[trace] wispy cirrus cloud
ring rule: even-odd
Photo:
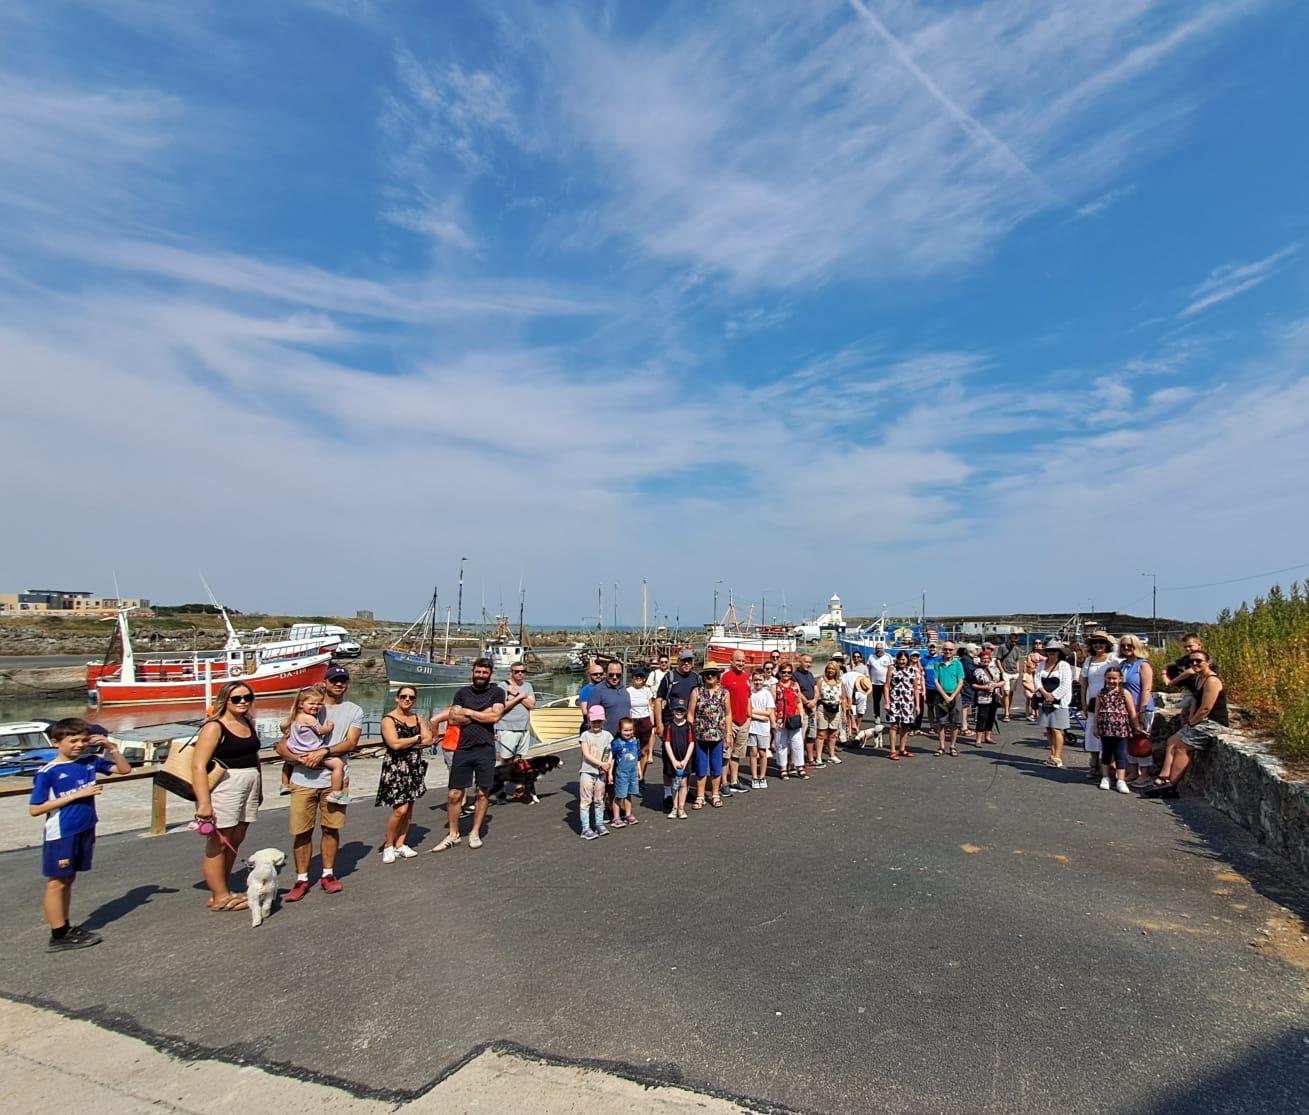
[[[1260,260],[1248,263],[1226,263],[1214,269],[1206,280],[1192,291],[1188,305],[1177,315],[1181,319],[1191,318],[1213,307],[1226,302],[1270,279],[1300,251],[1300,243],[1293,243]]]
[[[1210,3],[1188,13],[1160,0],[1103,0],[1053,9],[1027,0],[995,0],[978,6],[946,9],[898,4],[884,14],[863,3],[800,7],[771,3],[713,6],[697,20],[659,24],[639,40],[621,40],[578,18],[551,22],[543,56],[549,64],[547,87],[558,92],[575,138],[613,179],[615,196],[598,204],[609,233],[630,238],[653,259],[707,268],[739,287],[797,287],[849,276],[882,278],[925,275],[973,262],[1019,222],[1060,202],[1058,197],[1098,189],[1133,153],[1134,121],[1147,119],[1169,95],[1154,75],[1253,8],[1253,3]],[[535,47],[547,30],[531,24],[520,36]]]

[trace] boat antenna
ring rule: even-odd
[[[219,603],[205,577],[200,573],[200,579],[211,604],[218,610],[228,634],[229,644],[237,641],[237,636],[224,607]]]
[[[525,589],[522,575],[520,572],[519,598],[520,596],[519,621],[519,642],[525,649],[527,644],[525,630],[524,618],[525,602]]]

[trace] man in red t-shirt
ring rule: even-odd
[[[745,654],[739,650],[733,653],[730,668],[722,674],[722,686],[729,694],[733,732],[725,752],[724,791],[732,793],[746,794],[751,788],[739,780],[740,762],[745,758],[749,739],[751,685],[750,676],[745,667]]]

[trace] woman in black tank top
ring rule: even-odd
[[[1208,654],[1203,651],[1193,651],[1188,656],[1188,664],[1193,671],[1192,682],[1194,700],[1178,729],[1167,741],[1165,758],[1159,778],[1142,792],[1146,796],[1176,797],[1178,784],[1190,766],[1195,753],[1213,745],[1218,739],[1217,726],[1228,726],[1229,716],[1225,688],[1219,676],[1213,672]]]
[[[204,880],[211,893],[207,906],[216,912],[248,909],[246,896],[230,891],[229,879],[248,826],[255,816],[262,796],[258,756],[260,741],[253,719],[254,692],[245,681],[232,681],[221,687],[215,700],[213,715],[202,726],[195,742],[192,783],[196,801],[195,815],[197,822],[212,822],[218,830],[207,837],[202,867]],[[211,790],[209,769],[215,761],[226,770]]]

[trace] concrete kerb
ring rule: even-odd
[[[290,1111],[437,1112],[515,1109],[530,1094],[533,1110],[583,1114],[622,1111],[664,1113],[695,1111],[718,1115],[740,1112],[790,1113],[793,1109],[701,1092],[631,1071],[627,1066],[585,1061],[562,1061],[510,1043],[484,1043],[425,1086],[414,1091],[364,1089],[287,1066],[261,1063],[234,1048],[209,1051],[184,1040],[146,1032],[122,1018],[89,1011],[69,1012],[53,1005],[0,996],[0,1099],[7,1111],[48,1111],[46,1096],[56,1089],[66,1105],[106,1110],[159,1109],[190,1112],[229,1111],[235,1104],[252,1115]],[[63,1055],[67,1049],[78,1049],[75,1066]]]

